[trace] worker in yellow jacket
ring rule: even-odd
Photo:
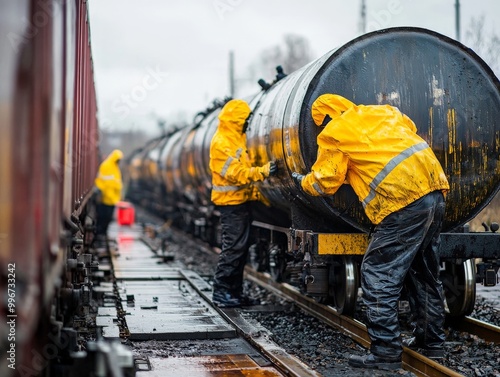
[[[236,307],[250,302],[243,294],[243,271],[247,259],[251,220],[251,212],[248,204],[250,201],[261,200],[260,193],[254,183],[263,180],[277,172],[277,168],[275,162],[269,162],[263,166],[253,166],[247,153],[246,138],[246,129],[251,112],[249,105],[244,100],[234,99],[226,103],[218,116],[219,122],[217,130],[211,141],[210,150],[210,167],[212,174],[212,184],[211,199],[219,211],[222,234],[222,247],[214,278],[213,295],[213,302],[220,307]]]
[[[105,241],[109,225],[112,220],[115,207],[117,203],[121,200],[122,188],[122,179],[119,165],[120,161],[123,157],[123,153],[119,150],[115,148],[109,155],[100,165],[98,174],[95,180],[95,185],[98,191],[97,200],[96,238],[97,242]]]
[[[412,120],[396,108],[389,105],[357,105],[342,96],[331,94],[324,94],[317,98],[311,108],[312,117],[316,125],[324,127],[317,139],[318,147],[317,159],[306,176],[293,172],[292,179],[307,193],[314,196],[333,195],[343,183],[350,184],[363,206],[366,214],[374,225],[369,245],[361,264],[361,283],[364,303],[367,308],[368,330],[371,340],[371,353],[364,357],[353,355],[349,360],[350,366],[377,369],[398,369],[401,365],[402,347],[398,322],[398,300],[405,282],[408,289],[410,305],[416,316],[416,326],[411,346],[419,348],[430,357],[438,358],[443,356],[444,332],[444,301],[439,274],[439,253],[440,235],[445,209],[445,194],[450,189],[445,173],[429,145],[416,133],[417,129]]]

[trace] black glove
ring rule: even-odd
[[[302,187],[302,185],[301,183],[304,177],[305,176],[296,172],[292,172],[292,178],[296,185],[300,188]]]
[[[278,171],[278,167],[276,163],[273,161],[271,161],[270,164],[269,176],[273,176],[277,175]]]

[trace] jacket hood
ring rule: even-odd
[[[116,149],[112,151],[108,157],[109,160],[115,162],[122,159],[123,157],[123,153],[121,150],[117,149]]]
[[[237,99],[233,99],[226,103],[222,109],[218,117],[220,121],[220,126],[227,129],[228,128],[234,129],[240,133],[242,132],[244,123],[251,113],[251,109],[246,101]]]
[[[315,124],[320,127],[323,123],[326,115],[329,115],[333,119],[339,116],[344,112],[350,108],[355,107],[355,104],[347,99],[339,95],[335,94],[323,94],[316,99],[312,105],[311,110],[311,114]]]

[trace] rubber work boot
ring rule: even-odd
[[[260,305],[260,300],[257,298],[253,298],[249,296],[245,295],[243,295],[238,298],[243,306],[251,306]]]
[[[419,342],[416,337],[409,337],[411,338],[406,338],[402,340],[402,345],[422,354],[427,357],[431,359],[440,359],[444,358],[445,354],[444,350],[440,346],[439,348],[435,347],[428,347]]]
[[[402,365],[401,359],[391,359],[379,357],[371,353],[365,356],[351,355],[348,361],[348,364],[353,367],[359,368],[374,369],[389,370],[393,370],[400,369]]]
[[[213,293],[212,300],[215,305],[222,308],[236,307],[240,307],[242,304],[240,300],[236,297],[232,296],[229,292],[218,291],[214,291]]]

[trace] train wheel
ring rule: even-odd
[[[339,313],[349,315],[353,315],[355,309],[359,284],[359,273],[357,264],[352,257],[345,256],[337,259],[330,269],[330,296],[332,296],[334,306]]]
[[[249,263],[252,268],[257,271],[261,272],[265,271],[267,266],[265,252],[266,254],[265,246],[261,243],[254,243],[249,248]]]
[[[271,276],[273,280],[279,282],[283,281],[284,272],[286,268],[286,260],[284,254],[282,250],[277,244],[271,246],[268,252],[269,258],[269,271]]]
[[[443,284],[448,310],[450,315],[456,317],[463,316],[471,314],[474,308],[476,295],[475,274],[476,276],[474,259],[469,259],[460,264],[456,264],[452,262],[445,262],[445,268],[441,275],[441,279]]]

